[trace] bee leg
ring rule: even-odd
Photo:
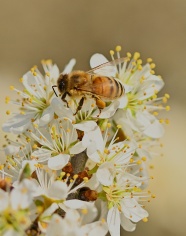
[[[99,114],[96,116],[99,117],[103,108],[105,108],[106,104],[104,101],[99,98],[95,97],[94,97],[96,101],[96,104],[99,110]]]
[[[85,99],[84,95],[80,100],[77,108],[76,111],[73,115],[76,115],[79,110],[81,110],[82,107]]]
[[[69,108],[69,106],[67,100],[65,99],[66,95],[72,96],[71,95],[69,92],[65,92],[62,96],[61,99],[66,103],[68,108]]]

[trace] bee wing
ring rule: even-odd
[[[129,59],[124,57],[123,58],[119,58],[108,62],[107,59],[100,54],[96,54],[91,58],[92,62],[94,62],[94,60],[97,60],[99,64],[99,61],[102,61],[103,63],[99,65],[88,71],[87,72],[87,73],[92,74],[98,74],[106,76],[112,76],[114,77],[118,71],[117,65],[121,64],[127,61]],[[91,64],[95,64],[96,63],[91,63]]]

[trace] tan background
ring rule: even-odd
[[[151,191],[156,194],[157,198],[147,205],[150,215],[148,223],[140,223],[134,233],[124,233],[124,235],[143,236],[153,235],[164,236],[186,236],[186,141],[186,124],[185,120],[186,114],[186,68],[185,64],[186,50],[186,0],[96,0],[92,1],[81,0],[0,0],[0,74],[1,124],[7,119],[5,111],[11,107],[4,106],[4,97],[8,95],[14,97],[13,93],[8,89],[11,84],[21,87],[17,80],[34,65],[39,65],[41,59],[51,58],[62,70],[63,66],[70,58],[74,57],[78,60],[76,69],[88,69],[88,62],[91,55],[97,51],[109,56],[109,50],[120,44],[123,49],[123,56],[128,51],[132,52],[139,51],[143,58],[152,57],[157,64],[156,73],[162,75],[166,83],[164,91],[170,93],[171,97],[170,104],[173,110],[164,115],[170,118],[171,123],[166,129],[166,134],[162,140],[165,144],[164,157],[160,157],[153,161],[155,168],[152,173],[155,178],[151,184]],[[1,141],[4,136],[1,132]]]

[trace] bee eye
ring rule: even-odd
[[[65,89],[65,82],[64,81],[60,81],[59,86],[59,90],[62,91]]]

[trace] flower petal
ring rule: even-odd
[[[63,168],[68,162],[70,158],[70,155],[64,154],[59,154],[59,155],[49,158],[48,163],[48,167],[53,170],[59,170]]]
[[[118,209],[116,208],[118,207],[112,207],[108,212],[107,218],[107,222],[110,234],[112,235],[110,236],[120,236],[120,214]]]

